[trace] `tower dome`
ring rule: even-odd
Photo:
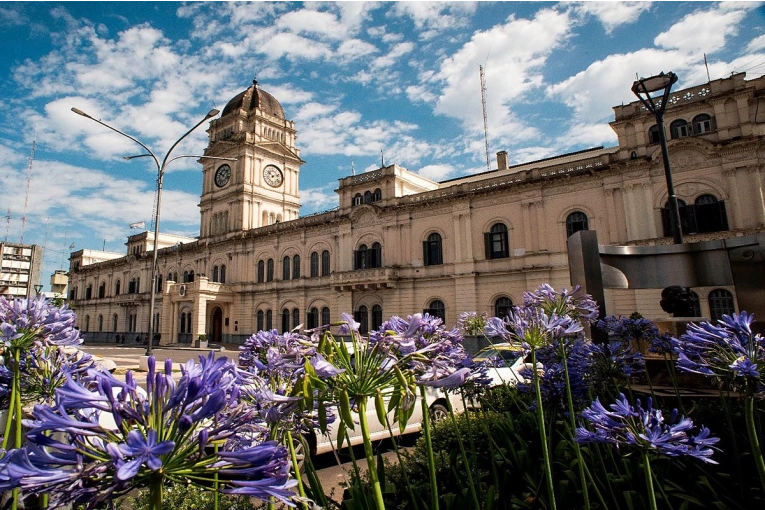
[[[238,94],[232,99],[227,104],[223,110],[222,117],[239,109],[243,109],[249,111],[259,108],[268,114],[276,117],[280,119],[285,119],[283,108],[279,102],[270,94],[257,86],[257,80],[253,80],[252,85],[244,91]]]

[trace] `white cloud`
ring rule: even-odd
[[[283,57],[294,62],[302,59],[311,60],[325,59],[332,55],[331,48],[326,44],[294,34],[288,33],[279,33],[261,43],[260,50],[272,59],[278,59]]]
[[[543,85],[544,66],[550,53],[564,43],[570,32],[572,22],[568,13],[552,9],[542,9],[531,19],[518,19],[512,14],[505,23],[495,26],[488,30],[476,32],[468,43],[453,55],[444,60],[439,71],[433,79],[445,84],[435,107],[435,113],[460,119],[471,134],[483,133],[483,124],[479,83],[479,64],[485,64],[485,74],[487,86],[487,109],[489,113],[492,136],[501,137],[536,136],[536,131],[525,127],[523,122],[514,115],[511,106],[533,90]]]
[[[336,207],[338,203],[337,195],[333,191],[322,188],[310,188],[308,189],[301,189],[300,196],[301,202],[304,208],[311,211],[321,211],[330,209]]]
[[[750,52],[754,52],[759,51],[765,49],[765,33],[751,40],[747,46],[746,51]]]
[[[597,17],[609,35],[616,28],[624,24],[628,24],[636,22],[642,13],[651,8],[651,2],[642,1],[632,2],[620,2],[588,1],[577,5],[576,9],[580,14],[587,15],[591,15]]]
[[[476,2],[395,2],[389,15],[394,15],[411,18],[416,29],[422,31],[421,38],[428,39],[435,37],[439,32],[449,29],[458,28],[466,25],[470,17],[476,10]]]
[[[617,144],[618,140],[617,136],[608,124],[600,123],[596,123],[588,124],[581,123],[570,126],[566,133],[559,137],[555,144],[556,148],[583,147],[581,146],[591,147],[603,145],[604,146],[613,146]]]
[[[276,26],[297,34],[315,34],[330,39],[342,39],[346,33],[346,27],[339,23],[337,18],[334,14],[313,9],[300,9],[302,10],[291,11],[284,14],[277,21]]]
[[[358,39],[350,39],[342,42],[339,46],[336,51],[337,56],[344,61],[351,61],[367,55],[379,52],[377,47],[365,41]]]
[[[445,180],[453,176],[455,169],[453,166],[446,164],[436,164],[434,165],[428,165],[419,169],[416,173],[421,176],[437,182]]]
[[[677,49],[684,52],[699,54],[704,52],[710,53],[723,48],[728,37],[737,33],[738,25],[747,14],[750,9],[743,5],[738,8],[733,8],[724,6],[703,11],[699,11],[689,14],[666,31],[658,35],[654,41],[654,45],[667,49]]]
[[[396,44],[387,54],[373,60],[371,66],[372,69],[378,71],[395,65],[403,55],[410,53],[414,48],[414,44],[410,42],[404,42]]]

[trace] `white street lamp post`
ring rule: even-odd
[[[146,356],[151,355],[153,346],[154,326],[154,310],[157,290],[158,250],[157,244],[159,232],[161,209],[161,197],[164,174],[168,164],[176,159],[187,157],[233,160],[233,158],[221,158],[206,156],[197,156],[187,155],[179,156],[169,159],[170,155],[177,145],[205,121],[219,114],[219,110],[215,109],[210,110],[207,115],[184,134],[170,147],[161,164],[153,152],[143,143],[134,137],[119,130],[74,107],[70,109],[75,113],[94,121],[119,134],[128,138],[143,147],[149,153],[136,156],[128,156],[124,159],[132,159],[140,157],[152,157],[157,167],[157,200],[154,221],[153,256],[149,316],[149,321]]]

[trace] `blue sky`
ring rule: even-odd
[[[141,140],[161,157],[177,138],[206,114],[249,86],[253,78],[282,103],[287,118],[295,121],[303,160],[300,182],[303,215],[335,208],[338,178],[379,167],[381,150],[387,164],[395,163],[437,181],[487,170],[478,66],[484,66],[490,155],[493,166],[497,150],[507,150],[512,164],[617,142],[609,125],[613,106],[635,100],[630,90],[634,78],[671,70],[680,77],[675,89],[707,82],[706,56],[711,80],[746,71],[750,80],[765,72],[765,8],[761,3],[663,2],[586,2],[582,3],[486,2],[253,3],[227,2],[0,2],[0,186],[6,240],[46,246],[43,284],[54,269],[68,269],[68,247],[124,252],[129,223],[144,221],[150,229],[157,170],[145,158],[126,162],[122,157],[143,152],[135,143],[71,112],[74,106]],[[201,167],[191,158],[176,160],[165,175],[161,231],[191,236],[198,235]],[[204,124],[173,153],[201,154],[207,143]],[[33,140],[37,142],[31,172],[29,166]]]

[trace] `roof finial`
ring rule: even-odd
[[[256,78],[254,78],[252,82],[253,86],[257,86],[258,82]]]

